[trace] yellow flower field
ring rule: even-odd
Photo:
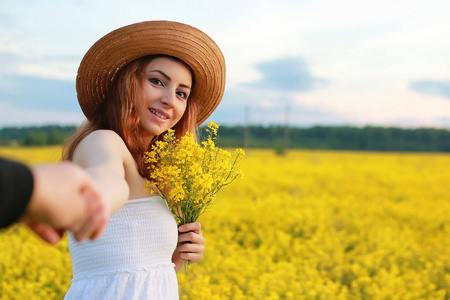
[[[200,219],[206,241],[205,257],[201,262],[191,265],[189,272],[178,274],[181,299],[422,299],[450,299],[450,154],[367,153],[353,152],[289,151],[286,156],[276,156],[272,150],[249,150],[242,164],[245,176],[219,192],[217,202]],[[0,299],[62,299],[70,284],[71,268],[66,239],[54,247],[46,246],[22,227],[16,226],[0,233]],[[60,148],[0,148],[0,156],[16,157],[30,164],[58,160]]]

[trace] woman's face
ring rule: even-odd
[[[180,61],[166,57],[157,57],[150,61],[146,67],[144,73],[138,92],[137,106],[140,114],[140,124],[151,139],[177,124],[185,112],[188,99],[191,91],[192,81],[192,76],[191,71],[187,65]]]

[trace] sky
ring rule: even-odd
[[[75,77],[80,62],[87,50],[101,37],[113,30],[126,25],[147,20],[170,20],[186,23],[200,29],[209,35],[223,51],[227,66],[226,90],[221,103],[209,120],[226,125],[286,125],[307,127],[321,125],[423,127],[450,128],[450,2],[446,0],[339,0],[256,1],[220,0],[150,0],[106,1],[70,0],[50,1],[0,0],[0,127],[53,124],[68,125],[80,125],[84,117],[78,105],[75,88]]]

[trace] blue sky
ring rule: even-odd
[[[83,56],[92,44],[105,34],[119,27],[140,21],[164,19],[187,23],[203,30],[215,40],[224,53],[227,64],[227,86],[223,101],[210,119],[221,124],[245,124],[245,111],[249,110],[248,121],[254,124],[290,124],[296,126],[331,125],[426,127],[450,128],[450,4],[447,0],[371,1],[360,0],[278,1],[219,1],[172,1],[168,0],[122,1],[68,1],[12,1],[0,0],[0,127],[51,124],[80,124],[84,118],[78,106],[75,89],[76,71]]]

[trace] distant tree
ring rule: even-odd
[[[42,132],[31,131],[31,132],[26,135],[23,139],[21,144],[25,146],[39,146],[48,145],[48,137],[46,133]]]
[[[294,127],[289,128],[289,141],[285,137],[285,127],[276,125],[270,126],[255,125],[250,127],[238,126],[224,126],[219,127],[219,147],[244,147],[273,149],[280,152],[286,145],[281,142],[289,143],[289,149],[325,149],[375,151],[429,151],[450,152],[450,131],[445,129],[422,128],[410,129],[368,126],[364,127],[336,126],[316,126],[308,128]],[[7,146],[17,144],[26,146],[49,145],[61,144],[76,130],[76,126],[66,126],[49,125],[38,127],[9,127],[0,129],[0,145]],[[200,139],[206,135],[205,126],[199,127]],[[249,144],[245,144],[246,130],[252,134]]]

